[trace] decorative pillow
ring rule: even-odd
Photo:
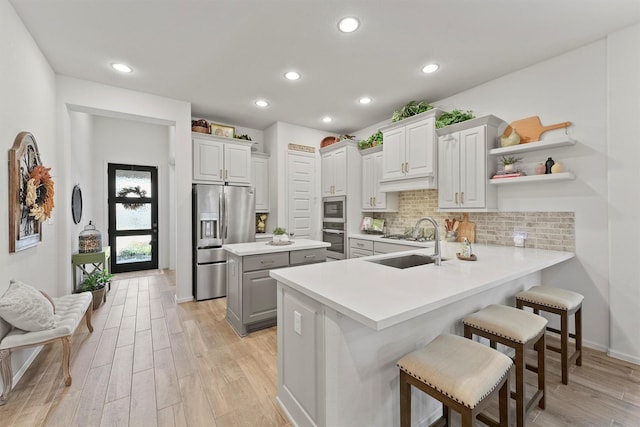
[[[55,304],[52,298],[45,292],[41,290],[39,292],[49,301],[52,306],[53,310],[54,315],[56,311]]]
[[[0,299],[0,317],[15,327],[27,331],[37,331],[54,328],[55,322],[53,308],[52,304],[36,289],[28,285],[18,281],[11,281],[9,288]]]

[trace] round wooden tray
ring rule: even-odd
[[[290,240],[288,241],[280,242],[268,241],[267,243],[268,245],[279,246],[285,246],[290,245],[294,243],[294,241]]]
[[[477,259],[476,255],[475,254],[471,254],[471,256],[467,258],[468,257],[462,257],[460,253],[456,253],[457,258],[461,260],[470,261],[476,261]]]
[[[338,138],[334,136],[327,136],[329,137],[325,137],[321,142],[321,148],[323,148],[330,145],[335,143],[338,142]]]

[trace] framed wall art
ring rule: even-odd
[[[54,183],[49,172],[51,168],[46,168],[42,164],[34,136],[28,132],[21,132],[17,136],[12,147],[9,151],[9,204],[9,252],[17,252],[37,245],[41,242],[42,236],[41,222],[50,218],[54,205]]]
[[[210,131],[212,135],[226,137],[230,138],[234,138],[235,134],[235,128],[231,126],[228,126],[217,124],[212,123],[208,126],[210,126]]]

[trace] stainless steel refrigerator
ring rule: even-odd
[[[250,242],[255,241],[255,195],[253,187],[244,187],[220,185],[194,184],[193,189],[193,290],[196,301],[226,296],[227,286],[227,260],[225,251],[220,247],[224,244]]]

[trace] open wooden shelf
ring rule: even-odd
[[[547,149],[557,148],[565,146],[575,145],[576,141],[569,137],[565,136],[565,137],[546,140],[520,144],[512,146],[497,148],[489,150],[489,154],[496,156],[510,154],[514,154]]]
[[[530,182],[547,182],[567,180],[571,180],[575,179],[575,175],[570,172],[561,172],[563,173],[549,174],[537,175],[525,176],[509,178],[502,178],[490,179],[490,184],[496,185],[507,184],[512,184]]]

